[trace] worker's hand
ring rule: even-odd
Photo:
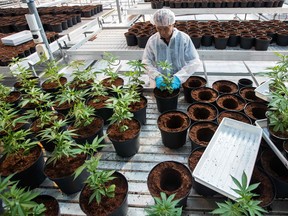
[[[161,87],[166,87],[166,85],[163,81],[163,77],[161,76],[159,76],[155,78],[156,86],[158,89],[161,89]]]
[[[173,89],[174,90],[179,89],[181,85],[181,83],[180,79],[176,76],[174,76],[172,81],[172,85],[171,85]]]

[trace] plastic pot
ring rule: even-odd
[[[172,94],[170,94],[167,92],[161,92],[158,88],[154,88],[153,92],[156,100],[157,108],[160,113],[162,113],[166,111],[173,110],[177,109],[178,102],[178,98],[180,93],[180,89],[174,90]],[[162,94],[163,93],[165,94]]]

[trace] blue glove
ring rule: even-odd
[[[180,79],[176,76],[174,76],[172,82],[172,86],[173,90],[179,89],[181,85],[181,83]]]
[[[163,81],[163,77],[161,76],[159,76],[155,78],[156,86],[158,89],[161,89],[161,87],[166,87],[166,85]]]

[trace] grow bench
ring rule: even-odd
[[[190,141],[187,140],[186,144],[181,148],[174,150],[164,147],[161,140],[160,132],[157,126],[157,119],[160,113],[158,112],[155,99],[151,90],[146,90],[144,93],[148,100],[147,115],[147,123],[142,127],[140,135],[140,148],[137,154],[130,158],[123,158],[117,155],[110,141],[107,140],[108,145],[101,150],[100,152],[102,156],[99,164],[99,168],[105,170],[116,170],[125,175],[129,184],[128,205],[129,203],[128,216],[145,216],[144,208],[154,203],[153,199],[148,190],[146,181],[149,171],[157,164],[163,161],[172,160],[177,161],[186,165],[191,149]],[[48,179],[46,179],[37,190],[44,194],[53,195],[60,203],[61,215],[85,216],[81,210],[78,201],[79,197],[79,193],[68,196],[62,193],[53,182]],[[222,202],[224,197],[218,196],[206,198],[199,195],[192,189],[188,199],[187,206],[184,210],[183,215],[201,215],[206,214],[216,207],[215,201]],[[273,202],[271,214],[274,215],[288,215],[288,199],[277,199]],[[181,93],[178,101],[178,109],[185,112],[189,104],[185,102],[183,94]],[[107,126],[105,126],[103,131],[106,131]]]

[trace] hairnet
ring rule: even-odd
[[[166,26],[171,25],[175,23],[175,16],[173,12],[171,10],[167,9],[160,9],[154,13],[152,18],[151,23],[157,26]]]

